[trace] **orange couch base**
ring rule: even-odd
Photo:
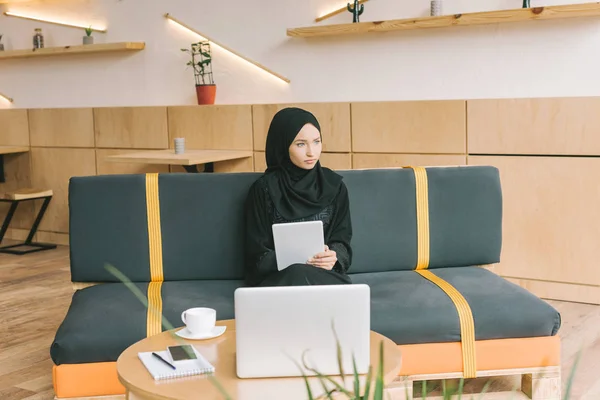
[[[477,341],[475,349],[476,353],[477,370],[504,370],[553,366],[560,366],[560,338],[556,336],[546,337]],[[103,363],[73,364],[65,364],[53,367],[53,383],[56,396],[60,399],[78,397],[125,394],[125,389],[119,381],[116,368],[116,362],[105,362]],[[462,371],[461,342],[441,343],[406,345],[397,346],[402,353],[402,366],[399,375],[413,375],[453,373]]]
[[[476,369],[480,371],[501,370],[556,366],[560,366],[560,337],[556,336],[544,337],[475,341]],[[440,343],[405,345],[398,346],[402,354],[402,365],[399,375],[406,376],[410,375],[459,373],[463,371],[462,355],[460,341],[451,343]]]
[[[63,364],[59,366],[53,365],[53,383],[55,394],[58,399],[78,397],[98,396],[107,395],[118,395],[125,394],[125,387],[119,382],[116,365],[116,362],[101,362],[99,363],[71,364]]]

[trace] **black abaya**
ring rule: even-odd
[[[320,126],[313,114],[299,108],[291,107],[279,111],[272,120],[267,137],[266,150],[267,171],[250,187],[245,206],[245,227],[246,282],[253,286],[282,286],[332,284],[352,283],[346,273],[351,265],[352,251],[350,244],[352,233],[348,193],[340,175],[329,169],[321,166],[319,161],[312,169],[299,168],[291,162],[288,149],[304,125],[311,124],[320,131]],[[295,264],[281,271],[277,269],[272,232],[272,224],[278,223],[306,221],[321,220],[323,224],[325,244],[336,253],[337,261],[331,271],[307,264]]]
[[[284,219],[274,206],[269,195],[264,176],[256,181],[250,189],[246,203],[246,279],[248,284],[254,286],[289,286],[311,284],[336,284],[351,283],[350,279],[346,273],[350,267],[352,256],[352,250],[350,244],[352,229],[349,208],[349,201],[346,186],[342,183],[339,193],[330,204],[317,214],[303,218],[291,220]],[[277,268],[271,224],[276,223],[306,221],[310,220],[321,220],[323,224],[325,242],[331,250],[336,252],[337,261],[331,271],[306,264],[296,264],[279,272]]]

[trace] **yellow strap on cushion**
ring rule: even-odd
[[[413,169],[415,175],[416,187],[417,223],[417,233],[418,241],[417,245],[418,251],[418,256],[416,270],[428,269],[429,263],[429,255],[430,251],[429,232],[428,184],[427,173],[425,167],[409,167]]]
[[[149,247],[149,256],[151,281],[148,287],[147,336],[151,336],[162,332],[162,306],[161,289],[164,278],[163,273],[162,236],[161,238],[160,209],[158,183],[158,173],[150,173],[146,175],[146,199]]]
[[[471,309],[467,301],[454,287],[427,269],[429,265],[430,247],[429,212],[428,187],[427,170],[423,167],[417,167],[407,166],[413,170],[415,175],[416,189],[417,220],[418,254],[417,265],[414,271],[435,284],[447,294],[453,302],[458,312],[460,323],[463,364],[463,372],[465,378],[476,378],[475,337],[474,322]]]
[[[162,301],[161,294],[162,282],[150,282],[148,286],[148,300],[147,323],[147,337],[153,336],[162,332]]]
[[[163,281],[162,246],[159,197],[158,184],[158,173],[150,173],[146,175],[146,199],[149,242],[149,253],[150,265],[151,281],[156,282]]]
[[[422,276],[435,284],[443,290],[451,299],[454,303],[458,312],[460,323],[462,351],[464,378],[476,378],[476,373],[475,340],[474,323],[472,312],[468,303],[464,297],[451,285],[441,278],[436,275],[430,270],[417,270],[416,272]]]

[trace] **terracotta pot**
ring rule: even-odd
[[[196,91],[198,103],[199,105],[214,104],[216,95],[216,84],[210,85],[196,85]]]

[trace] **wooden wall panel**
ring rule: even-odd
[[[28,111],[25,109],[19,109],[13,110],[7,109],[9,110],[0,110],[0,145],[25,146],[29,146],[30,142],[29,137],[29,132]]]
[[[466,131],[465,100],[450,100],[448,101],[412,101],[390,102],[367,102],[351,104],[352,134],[352,152],[401,153],[447,153],[460,154],[466,152]]]
[[[321,164],[333,170],[347,170],[352,169],[352,158],[350,153],[322,153],[321,158]]]
[[[96,170],[98,175],[113,174],[142,174],[156,172],[161,173],[165,173],[169,172],[169,165],[155,164],[126,163],[120,162],[114,162],[106,161],[106,157],[119,154],[130,153],[132,150],[122,149],[95,149],[96,159]]]
[[[532,154],[591,155],[600,155],[600,97],[592,98],[559,98],[468,100],[468,153],[487,154]]]
[[[91,176],[96,175],[95,149],[40,148],[31,148],[32,185],[37,188],[50,188],[54,190],[54,195],[39,229],[45,231],[64,233],[68,232],[69,215],[68,210],[68,187],[69,179],[74,176]],[[36,211],[40,207],[36,204]]]
[[[31,146],[50,147],[94,147],[93,120],[93,113],[91,108],[74,108],[72,109],[33,109],[29,110],[29,116],[30,136]]]
[[[17,154],[12,154],[4,155],[4,162],[6,182],[0,184],[0,193],[12,191],[21,188],[31,186],[30,153],[21,153]],[[17,206],[17,210],[9,226],[12,229],[29,229],[32,225],[34,221],[33,209],[33,201],[22,202]],[[10,203],[0,202],[0,225],[3,221],[9,211]]]
[[[322,153],[320,160],[321,161],[321,165],[329,168],[335,170],[343,170],[352,169],[352,161],[350,153]],[[264,172],[266,169],[265,152],[254,152],[254,159],[255,171],[260,172]]]
[[[181,106],[168,108],[169,148],[174,148],[173,142],[174,138],[185,137],[186,149],[252,150],[252,105],[232,106]]]
[[[280,110],[287,107],[297,107],[302,108],[314,114],[318,121],[321,128],[323,143],[323,151],[328,152],[351,152],[351,144],[350,107],[349,103],[308,103],[304,104],[279,104],[253,105],[254,148],[257,151],[264,151],[268,130],[273,117]]]
[[[600,235],[600,209],[598,205],[600,190],[598,179],[600,168],[600,158],[482,156],[478,157],[469,156],[469,165],[493,165],[499,168],[502,182],[504,207],[503,222],[503,247],[502,258],[497,269],[499,274],[510,277],[588,285],[600,285],[600,271],[597,267],[598,261],[598,239]]]
[[[265,152],[254,152],[254,171],[257,172],[264,172],[266,169],[266,165]]]
[[[115,108],[94,108],[94,115],[96,147],[103,148],[127,148],[150,149],[163,149],[168,148],[167,107],[117,107]]]
[[[383,168],[391,168],[409,166],[438,166],[461,165],[466,165],[466,156],[462,155],[442,155],[420,154],[380,154],[358,153],[353,153],[353,169]]]

